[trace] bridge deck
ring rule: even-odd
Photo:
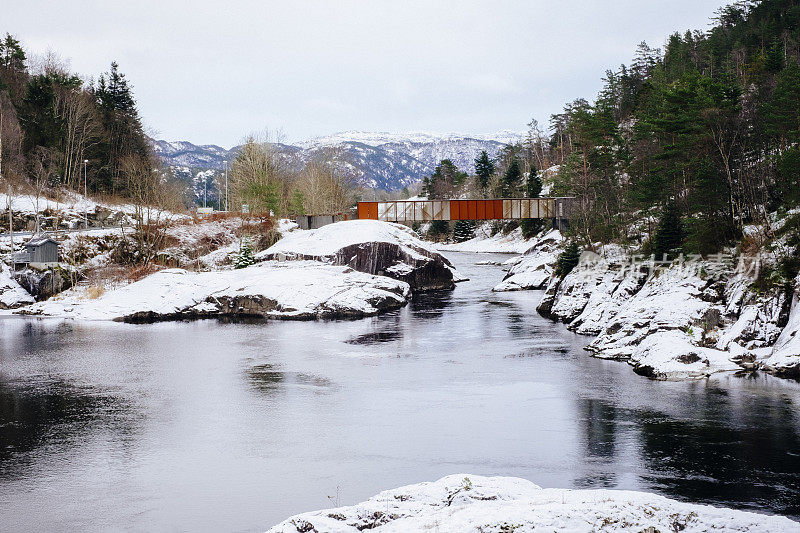
[[[523,198],[467,200],[422,200],[379,202],[358,202],[358,218],[379,220],[391,222],[420,222],[438,220],[466,220],[535,219],[569,219],[569,208],[574,198],[561,197],[557,198]]]

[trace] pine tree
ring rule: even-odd
[[[580,250],[576,241],[573,240],[568,244],[564,250],[559,256],[557,261],[556,274],[563,278],[568,274],[578,265],[580,258]]]
[[[485,150],[474,160],[475,166],[475,172],[477,179],[477,184],[483,191],[489,186],[489,182],[495,171],[495,166]]]
[[[459,220],[454,224],[453,236],[456,243],[464,242],[475,237],[476,222],[468,220]]]
[[[536,168],[535,165],[532,165],[528,177],[526,185],[526,190],[528,198],[536,198],[540,197],[543,186],[542,181]]]
[[[655,235],[653,239],[653,251],[658,260],[670,254],[681,246],[683,239],[683,231],[681,222],[677,207],[674,199],[670,199],[667,203],[664,209]]]
[[[240,244],[240,249],[238,253],[234,258],[233,263],[235,269],[242,269],[255,263],[255,260],[251,242],[249,237],[243,237]]]
[[[519,162],[515,156],[511,161],[503,177],[502,190],[504,197],[513,197],[518,193],[522,179],[522,174]]]
[[[433,238],[434,240],[438,240],[449,237],[450,229],[449,222],[442,220],[435,220],[431,222],[427,232],[429,237]]]

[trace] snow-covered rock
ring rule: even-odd
[[[702,378],[718,372],[737,371],[743,368],[731,360],[732,352],[697,346],[692,343],[692,338],[687,333],[677,330],[666,330],[653,333],[644,338],[639,344],[634,347],[629,362],[637,373],[657,379],[669,380]]]
[[[788,322],[775,343],[770,355],[762,361],[764,368],[780,376],[800,378],[800,275],[794,281],[795,288],[791,306],[791,312]]]
[[[535,240],[525,253],[513,263],[508,273],[502,282],[492,289],[497,292],[524,290],[536,290],[545,288],[554,271],[563,238],[558,230],[551,230]]]
[[[708,296],[708,290],[714,279],[704,279],[695,273],[689,273],[678,267],[668,268],[649,278],[638,292],[634,296],[623,303],[616,315],[606,326],[600,334],[588,347],[600,358],[630,359],[640,342],[653,333],[666,330],[712,329],[716,324],[703,325],[716,310],[718,317],[721,310]]]
[[[544,489],[527,480],[507,477],[486,477],[460,474],[448,476],[437,481],[406,486],[382,492],[366,501],[355,505],[304,513],[294,516],[271,528],[270,533],[316,532],[321,533],[355,533],[365,530],[380,532],[436,531],[457,533],[567,531],[576,533],[597,531],[772,532],[777,531],[800,532],[800,525],[785,517],[765,515],[717,507],[680,502],[658,495],[643,492],[600,489],[590,490]]]
[[[336,265],[345,265],[364,273],[386,276],[408,283],[415,291],[439,289],[452,289],[455,282],[463,279],[447,259],[418,237],[414,231],[403,225],[372,220],[351,220],[327,225],[315,230],[291,232],[271,247],[255,255],[257,260],[313,260]]]
[[[34,303],[35,299],[12,277],[10,268],[0,261],[0,309],[14,309]]]
[[[67,317],[92,320],[146,321],[225,316],[239,317],[244,316],[297,319],[369,316],[405,305],[410,295],[410,287],[406,283],[385,277],[368,275],[343,266],[328,265],[314,261],[283,263],[269,261],[238,270],[196,273],[180,269],[162,270],[139,281],[105,293],[96,299],[85,299],[80,291],[70,291],[59,297],[27,307],[19,311],[23,314]]]

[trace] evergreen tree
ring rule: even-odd
[[[664,209],[655,234],[653,240],[653,251],[657,259],[660,260],[664,257],[668,257],[677,249],[681,247],[683,240],[683,230],[677,206],[674,199],[670,199],[667,203]]]
[[[445,199],[453,196],[455,189],[461,186],[465,181],[467,177],[466,173],[460,171],[452,161],[448,159],[443,159],[437,166],[434,173],[430,176],[423,179],[423,193],[430,199]]]
[[[502,186],[502,192],[504,197],[513,197],[518,194],[522,180],[522,173],[518,159],[515,156],[511,161],[503,177]]]
[[[541,178],[535,166],[536,165],[532,165],[527,180],[526,187],[527,197],[532,198],[536,198],[540,197],[543,186]]]
[[[250,238],[245,236],[241,240],[239,253],[234,257],[233,264],[235,269],[242,269],[255,263],[252,245]]]
[[[431,222],[427,232],[429,237],[435,240],[440,240],[445,239],[449,236],[450,230],[450,226],[448,221],[440,220],[435,220]]]
[[[573,270],[578,264],[580,260],[580,250],[576,241],[569,241],[569,243],[559,256],[557,261],[556,274],[563,278]]]
[[[474,160],[475,167],[475,171],[478,186],[483,190],[487,189],[491,178],[495,171],[495,166],[485,150]]]
[[[468,220],[458,220],[454,225],[453,236],[456,243],[464,242],[475,237],[476,222]]]

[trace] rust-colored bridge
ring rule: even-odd
[[[509,219],[568,219],[571,206],[575,199],[570,197],[560,197],[556,198],[523,198],[467,200],[416,200],[381,202],[358,202],[358,218],[379,220],[391,222],[421,222],[439,220],[486,220]]]

